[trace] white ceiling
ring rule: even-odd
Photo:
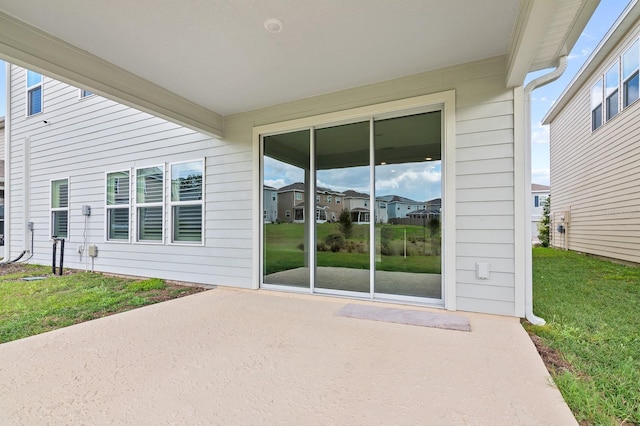
[[[0,0],[0,10],[45,32],[63,40],[221,115],[231,114],[470,61],[507,54],[516,24],[521,3],[517,0],[184,0],[48,0]],[[279,18],[285,25],[277,35],[267,32],[262,25],[266,18]]]

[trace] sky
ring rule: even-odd
[[[602,0],[576,43],[568,58],[568,67],[562,76],[554,82],[535,90],[532,94],[531,108],[532,130],[532,183],[549,185],[549,133],[548,126],[542,126],[541,121],[556,100],[627,5],[630,0]],[[440,164],[435,162],[422,162],[401,167],[388,167],[384,174],[376,184],[377,191],[385,191],[377,195],[388,195],[392,193],[421,201],[439,197],[439,178]],[[345,174],[343,170],[340,174],[336,174],[336,181],[332,180],[327,173],[317,185],[330,187],[336,184],[336,190],[354,189],[361,190],[368,186],[368,182],[361,182],[353,188],[347,188],[344,183]],[[279,187],[283,183],[282,178],[290,174],[298,179],[301,174],[291,170],[287,172],[274,164],[273,170],[278,170],[279,175],[267,176],[264,183]],[[0,99],[5,99],[5,69],[4,62],[0,61]],[[528,75],[525,84],[537,77],[550,71],[546,70]],[[6,102],[0,100],[0,117],[5,115]],[[286,184],[293,183],[287,179]]]
[[[617,19],[628,4],[630,0],[602,0],[576,43],[569,56],[567,69],[559,79],[554,82],[533,91],[531,104],[532,154],[532,183],[549,185],[549,131],[548,126],[542,126],[541,121],[554,103],[568,85],[595,48]],[[550,70],[532,73],[527,77],[525,84],[537,77],[550,71]]]

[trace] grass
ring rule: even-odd
[[[431,251],[432,244],[428,228],[417,226],[386,225],[385,237],[388,241],[388,246],[394,251],[394,255],[381,255],[376,265],[377,270],[390,271],[399,271],[421,273],[441,273],[441,257],[437,255],[424,255],[418,254],[425,246]],[[304,224],[283,224],[269,224],[265,226],[266,274],[300,267],[305,264],[305,253],[299,248],[304,239]],[[362,249],[361,251],[345,252],[317,251],[317,266],[330,266],[369,269],[369,225],[354,225],[353,233],[347,242]],[[324,242],[329,234],[340,234],[338,223],[325,223],[316,225],[317,241]],[[402,255],[405,229],[409,254],[406,258]],[[433,242],[439,247],[439,239]]]
[[[94,273],[81,272],[68,274],[61,276],[51,276],[51,267],[32,265],[0,266],[0,290],[0,344],[81,322],[201,291],[200,288],[168,284],[159,279],[150,279],[138,280],[107,276]],[[24,277],[45,276],[43,280],[23,281]]]
[[[545,248],[534,248],[533,257],[534,309],[537,315],[547,320],[547,324],[543,326],[525,325],[528,331],[540,337],[545,345],[558,352],[571,367],[552,371],[556,383],[580,424],[597,425],[640,424],[640,268],[622,265],[578,253]]]

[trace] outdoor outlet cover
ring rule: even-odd
[[[477,262],[476,265],[477,278],[480,279],[489,279],[489,263],[485,262]]]

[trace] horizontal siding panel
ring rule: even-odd
[[[514,259],[500,259],[488,257],[468,257],[458,256],[456,263],[456,267],[459,275],[463,271],[470,271],[476,274],[476,263],[478,262],[489,263],[489,269],[491,273],[496,272],[509,274],[514,274],[515,270]],[[512,276],[512,285],[513,283],[513,275]]]
[[[471,298],[463,297],[457,297],[457,309],[459,310],[494,314],[510,316],[515,316],[515,306],[513,302]]]
[[[514,203],[511,201],[487,201],[483,203],[471,202],[462,202],[456,203],[456,214],[459,216],[469,215],[473,216],[480,215],[512,215],[514,210]]]
[[[461,230],[470,229],[493,230],[514,230],[514,215],[508,215],[500,216],[494,215],[490,216],[484,215],[478,216],[456,216],[456,229]]]
[[[495,244],[484,242],[486,243],[456,243],[456,250],[457,256],[470,257],[479,257],[486,258],[487,253],[491,253],[492,258],[514,259],[514,244]]]
[[[503,115],[505,116],[492,117],[463,121],[458,121],[456,129],[457,134],[475,133],[480,132],[491,131],[499,129],[513,129],[513,115]]]
[[[514,230],[458,230],[457,237],[458,242],[463,243],[487,243],[514,244]]]
[[[494,172],[480,175],[460,175],[456,176],[457,188],[460,189],[482,188],[485,187],[489,188],[504,187],[514,188],[514,177],[513,172]]]
[[[456,138],[456,145],[458,149],[458,152],[463,148],[486,146],[490,145],[513,144],[513,129],[499,129],[478,133],[458,134]]]
[[[512,172],[514,169],[513,158],[500,158],[498,159],[479,160],[469,161],[460,161],[456,163],[456,173],[458,176],[467,175],[473,175],[495,173]]]
[[[503,295],[499,300],[513,301],[514,273],[504,273],[496,271],[490,271],[489,279],[477,279],[475,270],[471,271],[463,270],[457,272],[456,280],[458,284],[458,290],[462,284],[463,285],[469,288],[475,288],[474,292],[481,294],[487,294],[486,298],[491,298],[491,293],[486,290],[490,288],[493,289],[496,293],[500,293]],[[471,292],[468,293],[461,296],[465,297],[473,296]],[[495,289],[500,287],[504,288],[501,292]],[[510,295],[507,297],[503,296]]]
[[[513,188],[509,187],[500,187],[498,188],[486,188],[464,189],[458,189],[456,192],[456,198],[458,202],[484,202],[488,200],[497,201],[514,201]]]
[[[483,285],[474,284],[458,283],[457,286],[457,291],[460,298],[486,299],[513,303],[514,299],[514,292],[513,288],[501,285],[491,285],[487,284]],[[512,282],[513,276],[510,274],[500,274],[510,278]]]
[[[456,161],[460,162],[471,161],[485,160],[503,158],[508,158],[512,160],[514,155],[513,148],[513,144],[500,144],[498,145],[493,145],[478,147],[460,148],[456,150]]]

